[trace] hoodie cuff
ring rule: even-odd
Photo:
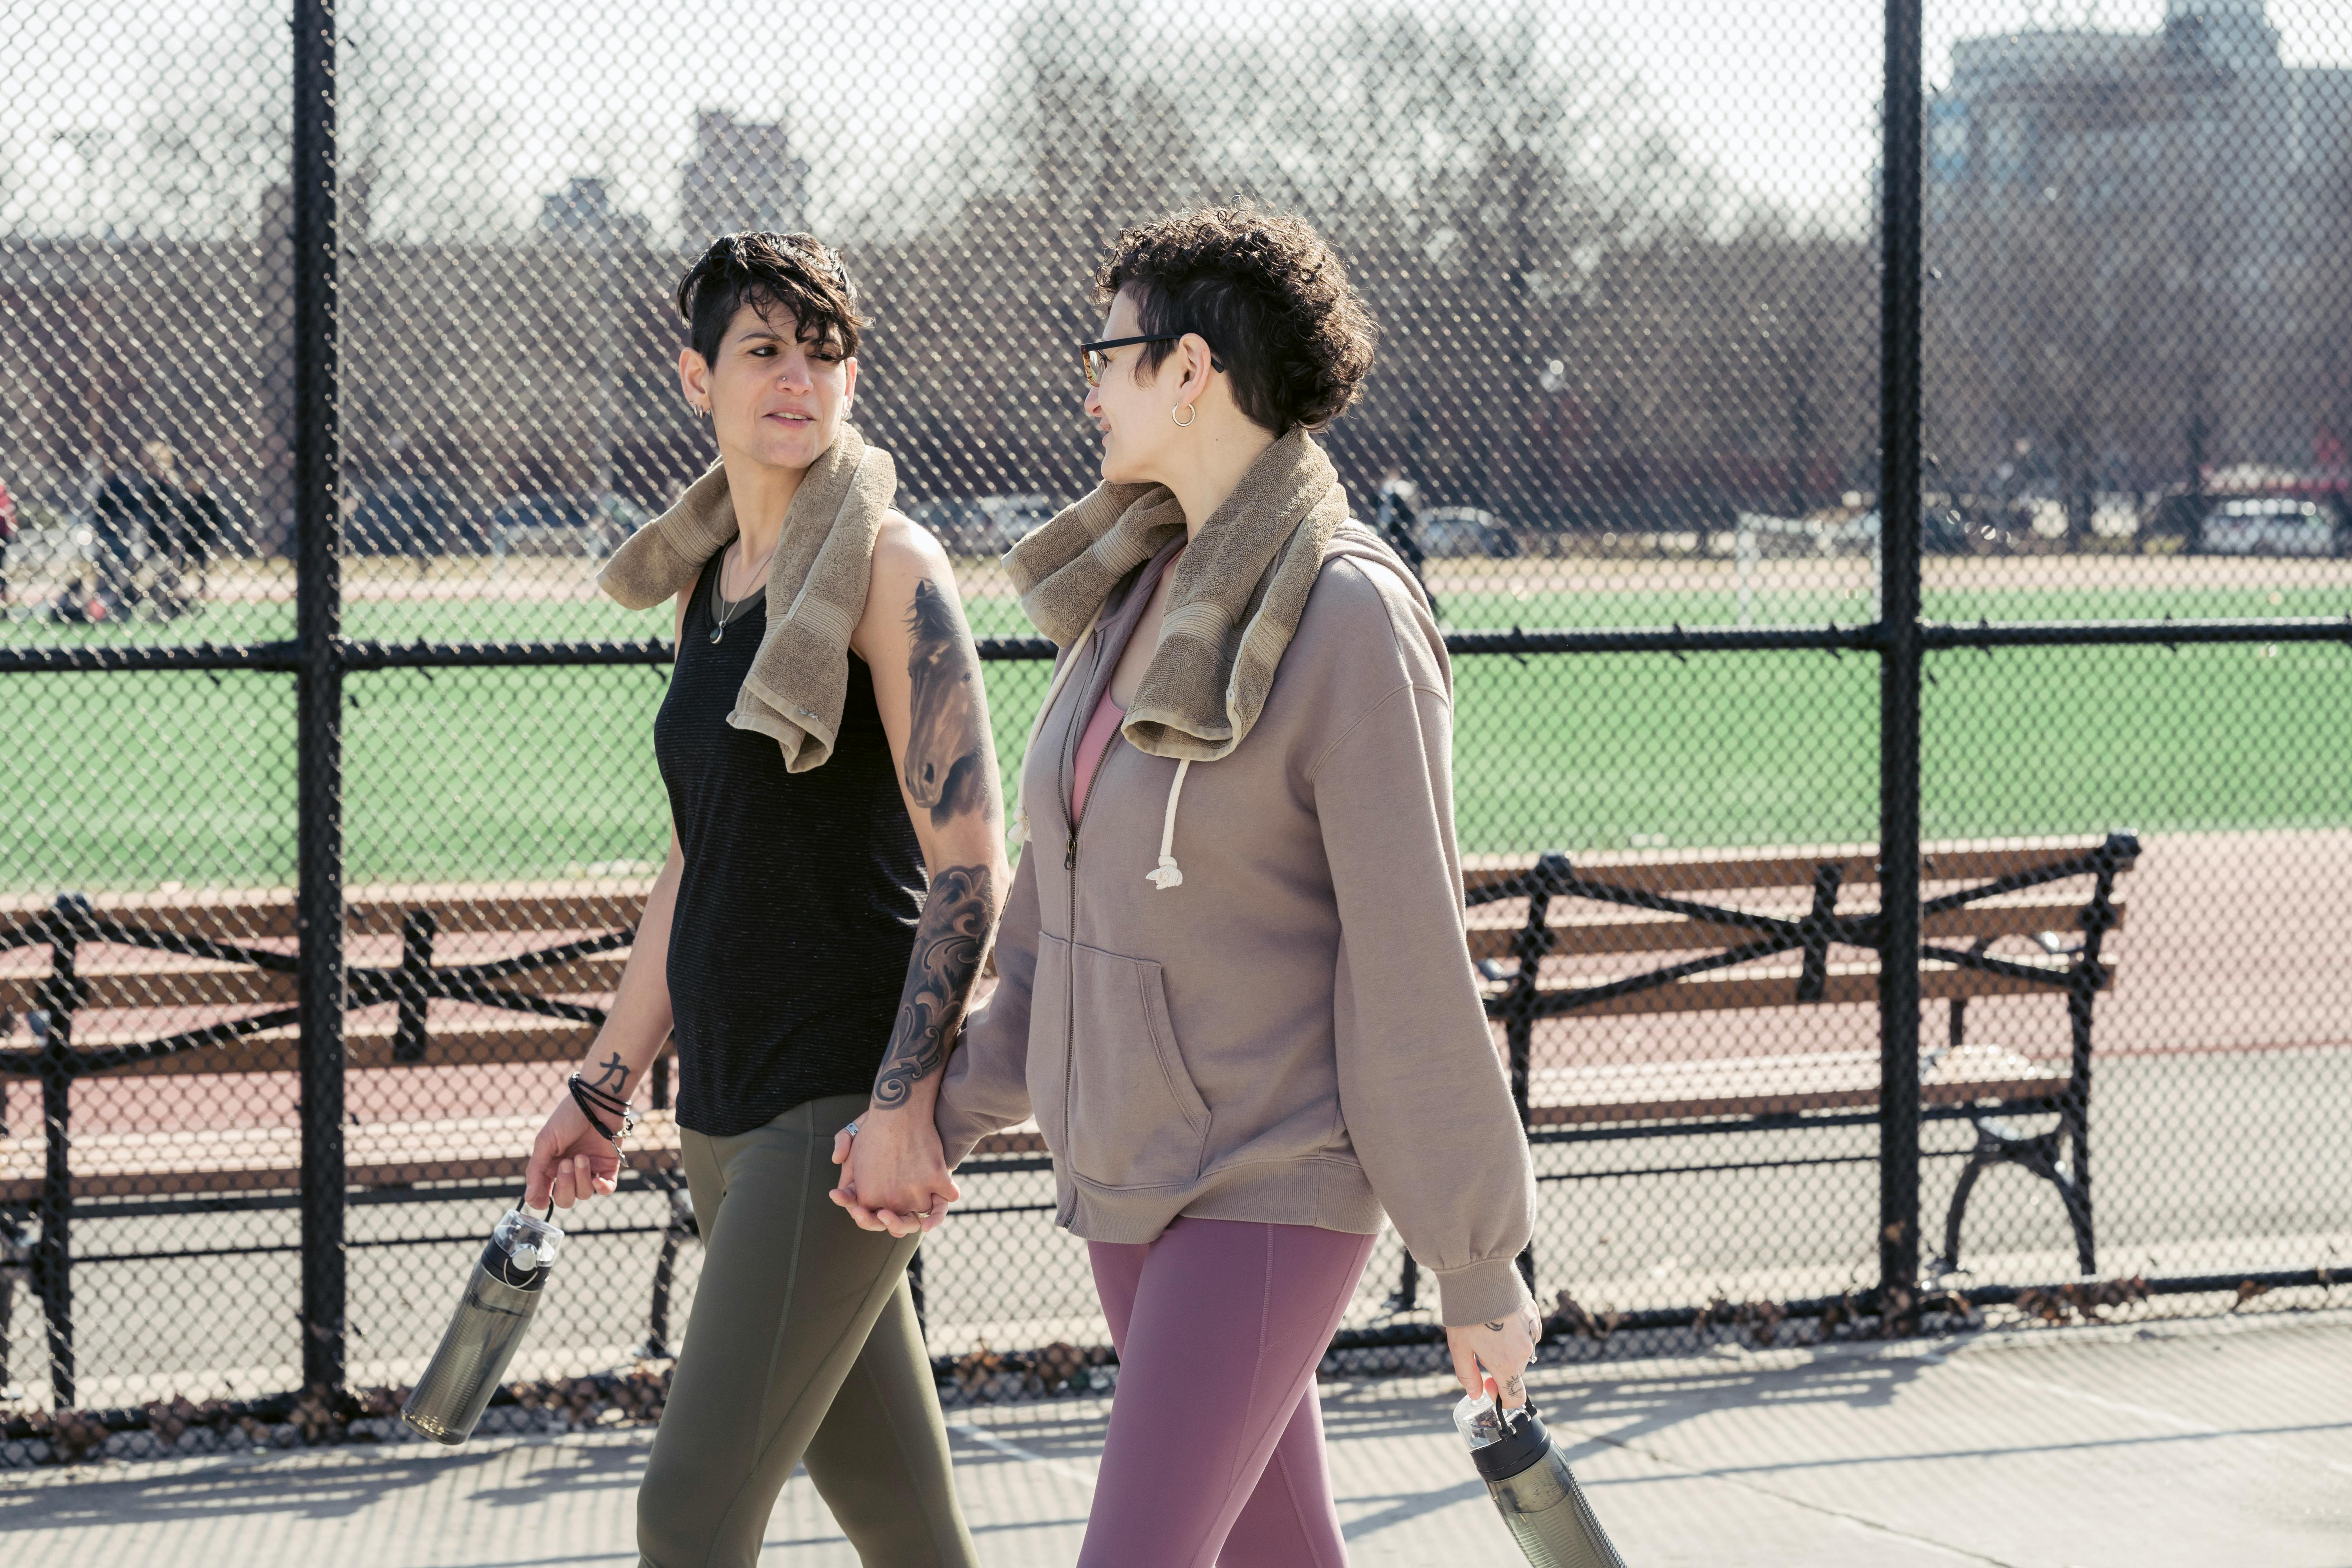
[[[1494,1321],[1507,1317],[1530,1299],[1514,1259],[1506,1258],[1474,1264],[1455,1270],[1434,1270],[1439,1289],[1439,1316],[1445,1327],[1465,1327]]]
[[[942,1091],[935,1110],[935,1123],[941,1146],[942,1161],[947,1169],[953,1171],[968,1158],[979,1141],[992,1130],[976,1120],[956,1114],[950,1105],[948,1096]]]

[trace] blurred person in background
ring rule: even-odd
[[[7,572],[8,558],[18,531],[17,505],[4,481],[0,481],[0,605],[6,605],[10,596]]]
[[[1380,484],[1373,524],[1375,531],[1412,573],[1429,604],[1433,617],[1442,613],[1436,598],[1427,588],[1425,570],[1426,554],[1418,537],[1418,486],[1402,477],[1401,468],[1391,464]]]
[[[1337,1567],[1347,1561],[1325,1457],[1315,1373],[1386,1220],[1438,1282],[1442,1322],[1463,1386],[1519,1406],[1539,1321],[1515,1260],[1532,1235],[1532,1164],[1467,954],[1451,791],[1452,683],[1444,642],[1411,572],[1349,510],[1335,470],[1313,436],[1349,405],[1372,361],[1373,330],[1339,260],[1304,221],[1243,207],[1189,213],[1124,233],[1095,280],[1107,319],[1079,352],[1104,484],[1013,547],[1005,565],[1029,615],[1064,650],[1023,763],[1024,848],[997,943],[999,984],[963,1030],[937,1106],[947,1162],[1033,1115],[1054,1158],[1058,1225],[1085,1240],[1120,1368],[1081,1562],[1091,1568]],[[887,1223],[845,1184],[863,1224]]]
[[[117,468],[100,486],[93,502],[90,570],[86,590],[86,611],[92,619],[119,617],[138,603],[146,603],[159,616],[177,615],[201,598],[205,568],[226,531],[221,510],[206,492],[180,483],[176,449],[161,439],[143,443],[136,465]]]
[[[677,296],[690,338],[677,366],[688,406],[711,426],[719,461],[606,563],[600,585],[631,609],[675,599],[676,664],[651,736],[673,815],[672,838],[604,1024],[532,1145],[526,1187],[530,1203],[567,1205],[615,1189],[630,1102],[667,1038],[677,1049],[679,1147],[705,1257],[685,1339],[638,1496],[638,1547],[645,1568],[753,1568],[778,1494],[801,1463],[868,1568],[971,1568],[975,1550],[954,1493],[947,1435],[905,1270],[956,1190],[940,1157],[932,1110],[949,1044],[978,976],[1007,877],[999,778],[976,648],[945,552],[928,532],[891,509],[895,466],[850,425],[862,322],[850,279],[834,251],[809,236],[749,233],[721,237],[693,265]],[[843,1179],[889,1220],[868,1232],[829,1200],[836,1131],[859,1125],[858,1157]]]

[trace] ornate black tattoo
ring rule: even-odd
[[[977,976],[994,917],[991,868],[983,864],[946,868],[933,879],[920,921],[894,1031],[872,1094],[876,1105],[890,1109],[906,1101],[915,1085],[940,1068]]]
[[[597,1078],[593,1079],[591,1087],[601,1089],[610,1088],[615,1090],[625,1090],[629,1075],[621,1055],[616,1051],[604,1066]]]
[[[912,639],[908,668],[911,684],[909,732],[904,756],[904,785],[915,805],[929,810],[933,827],[942,827],[962,813],[986,809],[998,787],[989,758],[987,705],[975,646],[953,597],[925,579],[917,583],[909,616]]]

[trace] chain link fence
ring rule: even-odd
[[[467,1261],[614,982],[667,827],[649,741],[670,628],[598,597],[593,564],[711,458],[677,390],[676,279],[714,235],[810,228],[843,248],[870,310],[858,420],[898,460],[902,505],[954,555],[1012,771],[1048,668],[996,558],[1094,477],[1071,345],[1097,332],[1088,273],[1121,225],[1236,195],[1306,214],[1341,251],[1382,331],[1367,395],[1326,437],[1356,509],[1417,565],[1453,646],[1468,933],[1534,1138],[1544,1205],[1528,1265],[1562,1355],[1906,1331],[1926,1322],[2313,1306],[2352,1249],[2352,23],[2320,0],[1647,6],[1070,5],[465,8],[423,0],[130,10],[104,0],[18,0],[0,47],[0,713],[1,1383],[21,1410],[401,1385],[423,1366]],[[1078,1243],[1053,1229],[1044,1159],[1016,1138],[985,1161],[921,1266],[929,1342],[955,1398],[1101,1385],[1106,1336]],[[571,1378],[675,1352],[698,1257],[654,1138],[572,1247],[516,1375]],[[1358,1371],[1430,1364],[1431,1293],[1385,1237],[1333,1354]]]

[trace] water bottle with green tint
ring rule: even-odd
[[[564,1234],[551,1204],[545,1218],[510,1208],[498,1222],[468,1280],[459,1304],[435,1354],[401,1412],[404,1421],[422,1435],[449,1446],[462,1443],[471,1435],[504,1374],[537,1307]]]
[[[1517,1411],[1500,1406],[1493,1395],[1461,1399],[1454,1412],[1456,1427],[1471,1449],[1473,1459],[1493,1499],[1531,1568],[1626,1568],[1592,1512],[1569,1467],[1540,1420],[1531,1399]]]

